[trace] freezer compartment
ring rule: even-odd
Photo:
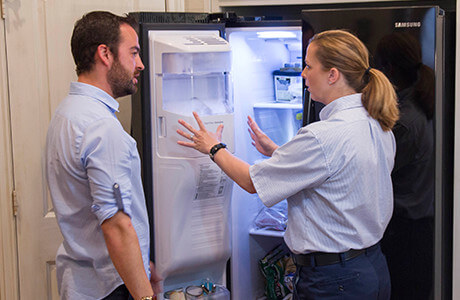
[[[198,53],[162,53],[162,72],[155,75],[162,77],[163,87],[163,109],[172,112],[183,115],[189,115],[191,111],[195,111],[202,115],[230,114],[233,113],[233,103],[231,79],[230,75],[231,59],[231,52],[202,52]]]
[[[230,77],[229,73],[223,72],[217,72],[213,73],[187,74],[165,74],[157,76],[162,76],[163,88],[163,110],[185,116],[189,115],[193,110],[201,116],[224,114],[229,114],[233,113],[233,100],[231,90]]]
[[[167,33],[159,31],[149,31],[149,38],[151,47],[149,55],[153,64],[150,65],[151,83],[151,101],[153,109],[151,118],[153,131],[152,135],[153,147],[160,157],[195,158],[206,156],[193,149],[179,146],[176,141],[183,138],[176,133],[177,129],[185,129],[177,124],[181,118],[196,128],[197,124],[192,114],[194,111],[198,113],[208,130],[215,131],[219,125],[224,125],[223,140],[227,145],[229,150],[233,152],[233,97],[230,71],[231,67],[231,56],[230,47],[227,42],[212,31],[206,32],[168,31]]]
[[[201,73],[224,72],[229,72],[231,67],[231,52],[199,52],[197,53],[164,53],[162,56],[162,73],[167,74],[194,74]]]

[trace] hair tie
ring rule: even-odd
[[[373,68],[369,67],[365,70],[364,75],[369,75],[370,70]]]

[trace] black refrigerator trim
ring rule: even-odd
[[[436,101],[435,106],[435,151],[436,155],[435,172],[435,199],[440,199],[443,201],[435,201],[435,243],[434,248],[435,252],[434,271],[435,269],[434,288],[434,299],[452,299],[452,276],[453,270],[452,266],[453,240],[453,184],[454,118],[455,97],[453,92],[455,84],[454,79],[454,71],[455,61],[451,64],[450,59],[455,60],[455,56],[447,56],[447,49],[454,49],[453,41],[446,35],[450,32],[449,28],[451,25],[449,18],[441,17],[441,11],[437,16],[437,21],[436,44],[442,46],[442,53],[435,52],[436,60],[436,64],[440,64],[436,74],[436,86],[441,88],[436,90],[436,100],[440,99],[443,101]],[[443,76],[439,76],[441,72]]]

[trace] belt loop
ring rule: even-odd
[[[317,264],[316,263],[315,255],[313,253],[311,256],[310,254],[311,266],[311,267],[315,268]]]
[[[343,266],[345,266],[346,256],[345,258],[345,253],[339,253],[339,255],[342,267]]]

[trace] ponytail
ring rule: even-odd
[[[392,129],[399,117],[399,111],[397,105],[397,97],[394,88],[386,76],[379,70],[372,68],[364,72],[363,81],[366,82],[361,90],[362,94],[362,101],[363,105],[368,112],[370,116],[378,121],[384,131],[388,131]]]

